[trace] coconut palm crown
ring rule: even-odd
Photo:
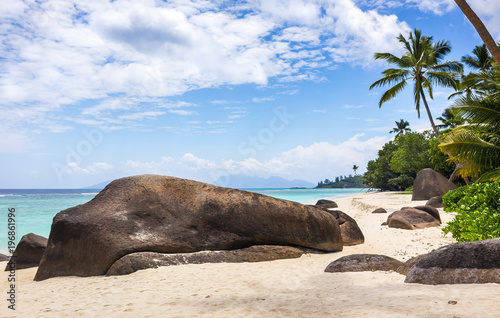
[[[388,132],[391,133],[396,133],[395,139],[396,138],[402,134],[403,134],[406,132],[412,131],[411,130],[409,127],[409,122],[402,119],[398,122],[399,121],[395,121],[396,127],[391,131]]]
[[[390,100],[407,87],[409,81],[414,83],[413,91],[415,107],[420,118],[420,106],[422,101],[424,105],[436,137],[440,135],[434,123],[426,98],[424,91],[426,91],[431,99],[433,98],[433,85],[437,85],[445,87],[457,88],[459,84],[458,74],[463,72],[463,65],[458,62],[442,62],[445,55],[451,51],[451,47],[448,41],[441,41],[433,43],[433,37],[423,36],[419,30],[415,29],[407,39],[401,34],[397,37],[399,42],[403,44],[405,51],[402,57],[398,57],[390,53],[375,53],[375,59],[382,59],[397,67],[388,69],[382,72],[384,77],[371,84],[370,89],[390,85],[391,87],[383,93],[379,102],[379,108],[386,102]]]

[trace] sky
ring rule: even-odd
[[[436,41],[449,40],[452,50],[445,60],[458,61],[483,42],[452,0],[310,0],[240,1],[206,0],[143,1],[63,0],[0,0],[0,188],[78,188],[126,176],[149,173],[167,175],[222,185],[222,181],[237,175],[305,180],[313,183],[353,173],[352,166],[359,165],[358,173],[365,173],[368,160],[376,159],[378,150],[394,136],[389,132],[400,119],[408,120],[413,131],[431,129],[425,110],[418,118],[410,88],[379,108],[378,103],[384,88],[368,89],[390,65],[374,59],[374,52],[404,53],[396,37],[402,33],[406,38],[415,27]],[[500,42],[500,13],[500,0],[468,0],[471,6],[481,18],[495,39]],[[451,90],[437,87],[429,103],[434,119],[453,103],[448,100]]]

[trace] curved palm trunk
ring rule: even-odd
[[[498,65],[500,65],[500,49],[499,49],[491,35],[486,28],[483,23],[476,14],[470,7],[465,0],[455,0],[455,2],[459,7],[464,14],[473,25],[478,33],[490,52],[490,53]]]
[[[427,113],[432,127],[437,138],[439,139],[440,136],[438,131],[434,122],[431,114],[430,109],[427,103],[424,92],[422,88],[420,88],[420,93]]]

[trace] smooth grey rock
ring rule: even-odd
[[[261,245],[241,249],[225,251],[204,251],[192,253],[180,253],[170,254],[150,252],[139,252],[125,255],[114,263],[107,272],[106,275],[126,275],[142,269],[155,268],[162,266],[166,266],[188,264],[223,263],[257,262],[281,259],[297,258],[307,252],[303,249],[289,246],[281,246]]]
[[[410,270],[405,280],[406,283],[416,283],[436,285],[437,284],[465,284],[500,283],[500,238],[481,241],[452,244],[438,249],[428,254],[422,256],[418,261]]]
[[[325,272],[350,272],[373,271],[397,271],[403,264],[403,263],[395,259],[388,256],[375,254],[354,254],[342,257],[335,261],[331,263],[326,267]]]

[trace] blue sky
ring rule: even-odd
[[[315,183],[323,179],[351,173],[353,164],[360,166],[358,173],[366,171],[366,164],[392,136],[389,132],[400,119],[408,120],[413,130],[422,131],[431,127],[424,111],[418,119],[409,90],[378,109],[378,101],[383,89],[369,90],[370,84],[379,79],[387,64],[373,59],[374,52],[402,53],[396,38],[400,33],[407,36],[414,27],[437,40],[449,40],[453,49],[447,60],[458,60],[482,42],[452,0],[367,1],[363,0],[190,1],[64,0],[55,1],[9,0],[0,7],[0,137],[0,188],[76,188],[130,175],[149,173],[169,175],[213,183],[221,176],[240,175],[302,179]],[[483,20],[496,40],[500,40],[500,17],[490,13],[500,12],[500,2],[495,0],[469,0],[470,4]],[[430,105],[435,118],[450,104],[448,89],[437,88]]]

